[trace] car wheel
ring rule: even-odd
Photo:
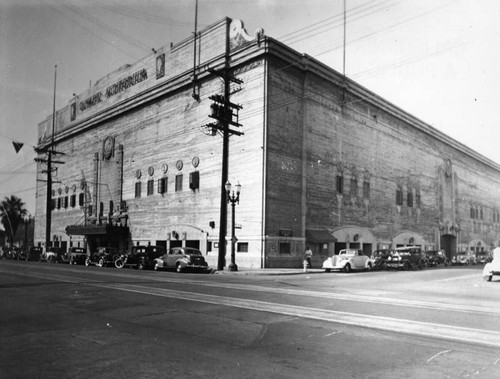
[[[144,261],[141,260],[137,265],[137,269],[139,270],[143,270],[145,268]]]
[[[179,274],[180,273],[183,271],[183,268],[181,264],[179,263],[177,263],[176,266],[176,270]]]
[[[90,259],[88,258],[86,258],[85,262],[85,266],[89,266],[90,264]]]
[[[488,275],[483,277],[486,281],[490,282],[492,279],[492,275]]]
[[[405,261],[403,265],[403,270],[407,271],[410,270],[411,270],[411,264],[407,261]]]
[[[368,266],[367,268],[370,272],[372,269],[372,263],[370,263],[372,262],[368,263]]]
[[[114,263],[116,268],[123,268],[124,266],[124,262],[121,258],[117,258],[119,259],[116,259]]]
[[[351,267],[349,263],[347,263],[344,267],[343,271],[346,273],[352,272],[351,271]]]
[[[70,258],[69,263],[69,265],[73,265],[74,263],[73,258]]]
[[[160,267],[159,268],[159,263],[157,262],[155,262],[154,267],[153,267],[155,271],[159,271]]]
[[[325,269],[325,272],[331,272],[331,269]]]
[[[421,271],[426,265],[425,262],[421,260],[420,262],[419,260],[419,264],[418,267]]]
[[[97,264],[98,267],[104,267],[105,264],[104,259],[105,258],[100,258]]]

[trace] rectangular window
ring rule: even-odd
[[[57,200],[57,209],[61,209],[62,202],[62,198],[59,197]]]
[[[76,196],[74,193],[72,196],[71,194],[70,201],[70,205],[73,209],[76,205]]]
[[[79,196],[79,206],[83,206],[84,204],[84,193],[80,193]]]
[[[162,194],[167,193],[168,178],[167,177],[163,177],[163,178],[158,179],[158,193]]]
[[[149,179],[147,183],[147,196],[150,196],[154,194],[154,181],[153,179]]]
[[[136,182],[135,185],[135,198],[140,198],[141,196],[141,182]]]
[[[65,209],[68,208],[69,203],[69,199],[68,196],[65,196],[64,199],[64,207]]]
[[[248,253],[248,243],[246,242],[238,242],[237,247],[237,252],[242,253]]]
[[[356,178],[352,178],[350,182],[350,196],[354,198],[357,197],[358,189],[357,180]]]
[[[417,189],[416,195],[415,193],[415,197],[416,207],[420,208],[421,206],[421,195],[419,191]]]
[[[365,199],[369,199],[370,197],[370,183],[366,181],[363,184],[363,195]]]
[[[412,192],[408,192],[407,199],[407,206],[409,207],[413,207],[413,194]]]
[[[199,188],[199,171],[195,171],[195,172],[190,173],[190,181],[189,185],[190,189],[194,191],[195,190]]]
[[[336,189],[338,194],[343,194],[344,190],[343,176],[339,175],[337,175],[336,182]]]
[[[396,194],[396,204],[399,205],[403,205],[403,192],[401,188],[398,188]]]
[[[290,254],[291,252],[291,248],[290,243],[286,242],[282,242],[280,243],[279,244],[279,253],[282,254]]]
[[[176,174],[175,183],[175,192],[177,192],[182,191],[183,179],[183,175],[181,174],[177,175]]]

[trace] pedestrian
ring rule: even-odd
[[[305,260],[307,261],[309,268],[312,268],[311,257],[312,259],[313,253],[309,246],[306,247],[305,256]]]

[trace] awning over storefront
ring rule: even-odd
[[[326,230],[306,230],[306,240],[310,242],[316,243],[320,243],[337,242],[337,240],[331,233]]]
[[[66,227],[66,235],[82,235],[86,236],[91,235],[105,235],[109,236],[126,237],[129,232],[128,226],[111,225],[107,224],[101,225],[71,225]]]

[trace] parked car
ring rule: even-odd
[[[28,248],[25,247],[23,248],[18,249],[17,260],[26,260],[27,252]]]
[[[15,260],[18,259],[19,254],[20,250],[19,248],[11,247],[7,252],[6,258],[11,260]]]
[[[74,264],[78,264],[82,265],[86,263],[85,262],[87,257],[86,249],[85,248],[77,247],[71,247],[66,255],[65,259],[63,260],[67,260],[70,265]]]
[[[391,250],[389,249],[381,249],[373,252],[371,257],[373,265],[373,269],[376,270],[383,270],[387,269],[387,259],[391,254]]]
[[[400,247],[393,250],[387,259],[387,267],[390,268],[401,269],[405,270],[422,269],[427,266],[427,261],[420,247],[416,246],[407,246],[405,247]]]
[[[493,250],[492,254],[493,258],[492,261],[486,264],[483,270],[483,278],[488,281],[492,280],[493,275],[500,275],[500,247],[498,247]]]
[[[476,258],[474,254],[466,251],[458,251],[457,254],[452,257],[452,265],[467,265],[471,264],[474,265],[477,263]]]
[[[65,252],[61,247],[49,247],[41,255],[40,261],[50,262],[51,263],[55,263],[64,262],[64,258]]]
[[[373,264],[371,258],[365,255],[362,250],[350,249],[343,249],[336,254],[330,257],[323,262],[322,268],[327,272],[334,270],[342,271],[347,273],[353,270],[372,270]]]
[[[165,248],[158,246],[133,246],[130,253],[121,255],[116,259],[114,263],[116,268],[122,268],[126,266],[134,267],[138,269],[142,269],[153,268],[154,264],[154,260],[165,253]]]
[[[448,266],[449,262],[449,260],[447,256],[446,255],[444,250],[429,250],[431,251],[426,251],[425,254],[427,261],[427,265],[430,267],[435,267],[441,265]]]
[[[120,257],[120,253],[117,248],[107,247],[98,247],[96,251],[94,252],[86,259],[85,264],[87,266],[91,265],[95,265],[99,267],[102,267],[110,265],[114,265],[114,262]]]
[[[28,261],[39,261],[43,252],[43,248],[41,247],[30,247],[30,248],[27,252],[25,260]]]
[[[169,269],[176,269],[177,272],[181,272],[188,269],[195,270],[208,270],[208,265],[199,249],[188,247],[176,247],[170,249],[168,252],[159,257],[154,260],[154,270]]]
[[[476,260],[477,264],[484,264],[488,263],[492,261],[492,253],[486,251],[476,252]]]

